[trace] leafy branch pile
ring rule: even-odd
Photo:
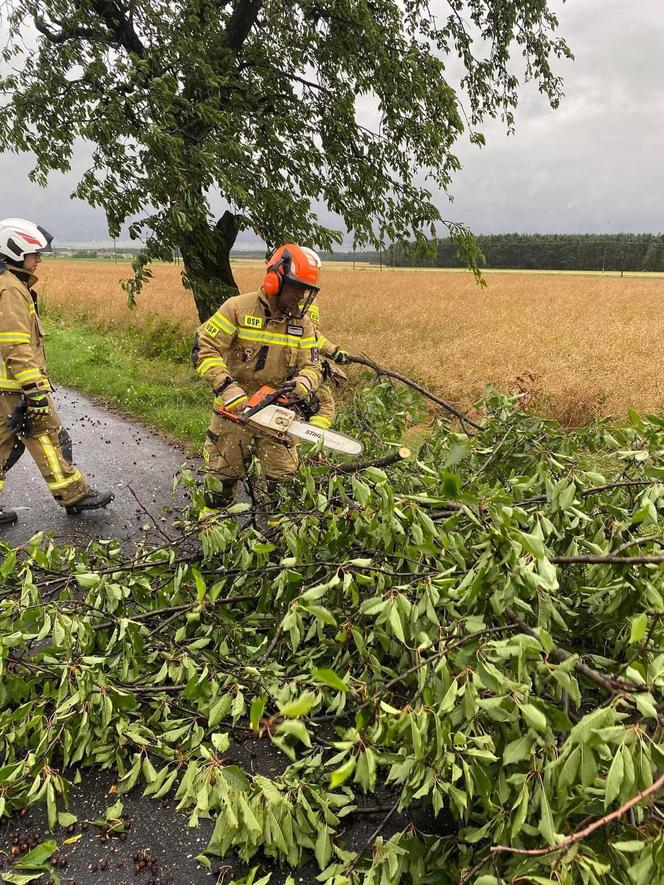
[[[116,768],[120,794],[138,787],[154,798],[173,797],[194,826],[203,815],[217,819],[204,861],[233,852],[256,865],[267,856],[295,867],[313,856],[330,885],[475,882],[650,883],[664,878],[664,808],[656,790],[664,770],[664,599],[662,419],[637,417],[618,430],[603,422],[568,436],[556,425],[519,412],[513,401],[492,394],[485,402],[485,427],[475,437],[455,432],[437,418],[415,461],[350,474],[312,458],[260,532],[229,518],[203,532],[202,550],[190,542],[201,531],[192,522],[179,545],[137,552],[129,562],[116,542],[94,544],[85,552],[55,546],[39,536],[18,555],[8,547],[0,572],[0,815],[43,801],[54,824],[84,766]],[[355,404],[368,440],[398,438],[417,404],[384,384],[360,393]],[[243,764],[242,742],[258,735],[279,759],[276,775],[253,773]],[[370,840],[351,846],[343,835],[358,808],[382,808]]]

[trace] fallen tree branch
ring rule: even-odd
[[[376,467],[381,468],[391,466],[396,463],[406,460],[411,457],[411,450],[406,447],[401,447],[396,451],[388,455],[375,459],[357,463],[347,463],[333,466],[336,473],[354,473],[365,469],[369,467]]]
[[[229,605],[244,601],[248,601],[256,598],[256,594],[242,594],[234,596],[218,598],[215,602],[206,605],[202,605],[198,602],[187,603],[158,609],[154,609],[135,615],[127,616],[129,615],[118,616],[113,620],[107,620],[92,627],[93,630],[99,630],[113,625],[123,617],[132,622],[148,620],[156,617],[187,612],[199,607],[212,609],[216,606],[221,605]]]
[[[603,675],[603,674],[578,660],[573,667],[575,671],[601,687],[611,694],[622,692],[634,693],[646,690],[645,686],[638,686],[633,683]],[[523,632],[539,640],[537,632],[518,617],[512,609],[508,608],[504,612],[510,620],[515,625]],[[547,658],[555,663],[562,663],[570,658],[572,654],[555,646],[551,651],[547,653]]]
[[[659,555],[631,557],[627,556],[619,556],[608,554],[606,555],[589,555],[567,556],[553,556],[549,558],[550,562],[561,565],[572,564],[614,564],[621,565],[660,564],[664,563],[664,554]]]
[[[483,431],[483,427],[472,420],[464,413],[458,410],[452,405],[414,381],[402,374],[385,368],[379,365],[369,358],[351,355],[348,359],[350,363],[362,365],[371,369],[378,375],[382,375],[393,378],[410,387],[416,390],[425,397],[444,408],[449,412],[458,418],[462,425],[463,430],[467,435],[471,435],[465,426],[467,424],[479,431]]]
[[[542,856],[561,851],[566,851],[576,843],[613,820],[620,818],[630,809],[644,799],[653,794],[664,785],[664,773],[648,788],[638,793],[615,811],[593,822],[581,830],[568,837],[562,842],[556,845],[540,849],[519,849],[500,845],[491,847],[490,852],[493,855],[504,852],[525,856]]]
[[[437,652],[424,658],[417,663],[387,682],[382,688],[361,704],[353,709],[358,712],[374,703],[376,699],[387,693],[395,686],[423,667],[434,662],[470,641],[490,634],[503,632],[514,629],[517,624],[506,624],[487,628],[467,634],[452,642],[447,644]],[[345,715],[349,711],[343,711]]]
[[[657,484],[660,481],[648,480],[643,481],[629,480],[624,481],[618,481],[609,483],[579,491],[576,496],[583,498],[601,493],[601,492],[618,488],[639,487],[643,487]],[[523,499],[519,501],[515,501],[515,506],[519,506],[543,503],[547,502],[547,495],[541,495]]]

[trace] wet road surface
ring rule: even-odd
[[[172,517],[169,511],[182,504],[182,498],[172,496],[172,477],[177,468],[186,461],[185,453],[144,427],[102,409],[80,394],[60,388],[54,396],[63,426],[69,430],[73,441],[74,461],[95,489],[113,491],[116,499],[105,509],[70,517],[53,500],[44,481],[27,451],[8,473],[5,491],[0,502],[5,509],[13,509],[18,513],[19,523],[10,527],[0,527],[0,539],[14,545],[22,544],[39,531],[53,532],[56,540],[82,544],[92,537],[138,539],[150,536],[164,542],[151,520],[150,514],[161,530],[167,530]],[[149,531],[142,530],[144,525],[150,525]]]

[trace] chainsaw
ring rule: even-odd
[[[289,385],[277,390],[268,386],[263,386],[249,399],[246,408],[240,412],[233,412],[220,407],[215,407],[217,413],[230,420],[245,424],[261,433],[282,440],[290,439],[295,442],[308,442],[314,444],[322,444],[324,448],[350,455],[357,456],[363,451],[362,443],[333,430],[320,428],[301,420],[293,409],[294,404],[289,402],[286,395],[291,390]]]

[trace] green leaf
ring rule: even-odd
[[[643,612],[632,620],[631,625],[630,640],[628,641],[632,644],[639,642],[645,638],[648,628],[648,620],[646,612]]]
[[[250,784],[246,775],[242,769],[235,765],[227,765],[222,768],[222,776],[233,788],[241,792],[247,792],[250,788]]]
[[[294,736],[303,744],[308,747],[312,746],[310,737],[307,729],[303,722],[296,720],[285,720],[277,726],[275,732],[278,734],[286,734]]]
[[[503,764],[508,765],[513,764],[529,757],[535,740],[533,736],[526,734],[521,737],[513,741],[505,747],[503,755]]]
[[[607,776],[606,783],[604,803],[605,810],[620,793],[620,789],[622,785],[624,773],[624,760],[621,752],[615,752],[614,757]]]
[[[454,473],[448,470],[443,471],[442,484],[443,494],[448,498],[454,500],[459,498],[461,491],[461,483],[459,477]]]
[[[623,853],[636,853],[642,851],[646,846],[646,842],[638,840],[630,840],[632,841],[617,842],[611,843],[612,848]]]
[[[349,689],[345,682],[332,670],[327,668],[318,668],[313,671],[312,676],[315,680],[324,684],[338,691],[346,693],[350,690]]]
[[[405,644],[405,637],[402,624],[401,617],[397,604],[393,602],[390,609],[389,616],[389,622],[396,638],[401,642]]]
[[[42,873],[40,870],[39,872],[25,873],[6,872],[2,874],[2,881],[11,885],[25,885],[30,882],[36,881],[42,877]]]
[[[105,816],[106,820],[110,821],[113,820],[119,820],[121,817],[124,809],[124,805],[122,801],[118,799],[113,805],[106,809]]]
[[[542,733],[546,731],[547,727],[547,718],[539,709],[532,704],[525,704],[521,707],[521,711],[529,727],[533,728],[536,731]]]
[[[330,781],[330,789],[335,789],[346,781],[354,772],[356,764],[356,757],[353,755],[342,765],[331,774]]]
[[[15,867],[20,868],[31,868],[37,866],[43,866],[57,850],[57,842],[51,839],[41,843],[15,861]]]
[[[540,806],[541,816],[538,830],[546,841],[549,846],[555,845],[557,841],[554,829],[553,818],[548,798],[543,785],[540,790]]]
[[[306,691],[296,699],[281,706],[279,712],[281,716],[289,718],[295,718],[307,715],[312,708],[316,703],[316,695],[312,692]]]
[[[213,746],[219,753],[224,753],[230,748],[230,739],[228,733],[213,733],[210,738]]]
[[[319,829],[315,847],[315,857],[321,870],[326,868],[332,855],[332,848],[329,829],[326,825],[322,825]]]
[[[266,704],[266,698],[263,696],[258,696],[253,699],[250,709],[250,726],[253,731],[258,732],[260,723]]]

